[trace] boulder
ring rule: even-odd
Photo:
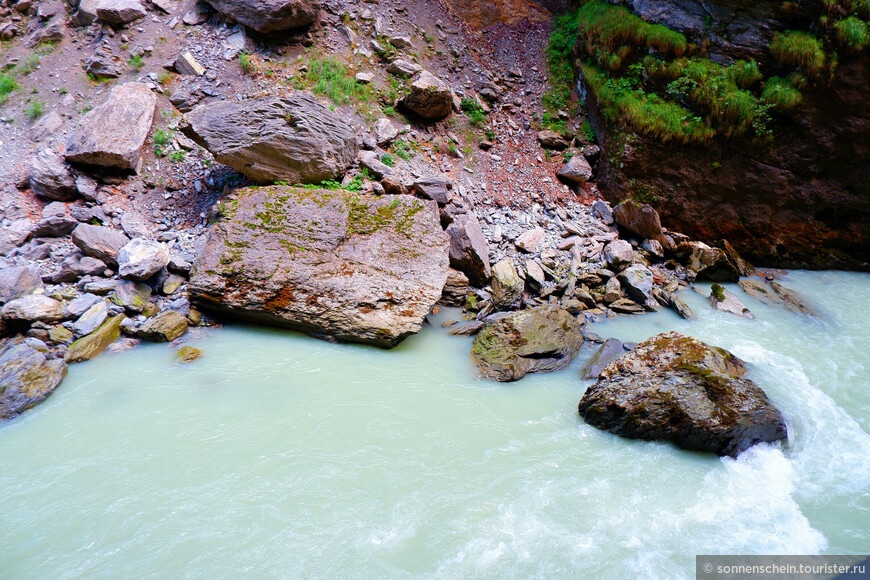
[[[120,338],[120,325],[127,318],[123,315],[117,315],[105,321],[95,332],[94,332],[77,340],[70,345],[64,356],[64,360],[70,364],[87,361],[101,354],[112,343]]]
[[[424,318],[441,295],[448,273],[448,238],[439,225],[436,205],[410,196],[368,196],[342,190],[334,191],[275,186],[241,189],[224,202],[222,217],[213,225],[195,261],[188,288],[191,298],[203,306],[243,319],[300,330],[319,337],[391,347],[421,329]]]
[[[654,240],[664,245],[666,244],[659,215],[656,210],[647,204],[638,204],[630,199],[616,206],[613,210],[613,215],[616,222],[623,229],[642,238]]]
[[[50,278],[52,283],[72,282],[79,280],[82,276],[89,275],[102,275],[108,266],[101,260],[88,256],[83,256],[80,252],[76,251],[69,254],[62,262],[58,271],[53,274]]]
[[[35,227],[32,235],[35,237],[60,237],[68,235],[78,225],[78,221],[71,216],[67,210],[66,204],[56,201],[46,205],[42,213],[42,218]]]
[[[156,96],[146,84],[130,82],[115,87],[111,90],[108,100],[91,111],[84,116],[68,140],[64,157],[71,163],[97,166],[126,171],[136,171],[140,163],[142,149],[151,127],[157,101]]]
[[[83,26],[89,26],[96,20],[97,16],[96,9],[101,0],[79,0],[78,7],[71,20],[71,25],[76,27]]]
[[[694,273],[697,279],[718,282],[737,282],[740,275],[736,267],[728,258],[726,253],[718,248],[712,248],[702,242],[691,241],[678,244],[676,251],[677,256],[685,265],[688,270]]]
[[[7,302],[0,310],[3,320],[10,321],[35,322],[37,321],[49,323],[63,320],[63,303],[42,294],[30,294]]]
[[[408,78],[422,71],[422,67],[416,63],[408,61],[404,59],[396,59],[387,66],[387,72],[393,75]]]
[[[526,272],[526,280],[535,288],[539,290],[542,288],[545,282],[546,276],[540,265],[534,260],[529,259],[524,265]]]
[[[66,305],[63,311],[64,318],[71,319],[80,317],[82,315],[98,302],[103,301],[100,297],[90,293],[86,293],[77,297]]]
[[[168,246],[164,243],[135,237],[122,247],[117,254],[117,261],[119,268],[119,274],[122,278],[132,280],[146,280],[167,266],[170,260],[170,254]]]
[[[373,151],[363,151],[359,157],[360,166],[364,168],[377,179],[382,179],[391,177],[393,174],[393,169],[382,162],[378,154]]]
[[[101,20],[110,24],[117,25],[123,25],[144,17],[147,12],[139,0],[99,0],[96,5],[96,16]]]
[[[569,365],[578,352],[584,340],[579,325],[574,317],[560,306],[540,306],[508,314],[491,323],[487,323],[478,333],[472,345],[471,356],[483,376],[498,381],[515,381],[532,372],[548,372],[562,369]]]
[[[723,239],[717,244],[725,253],[730,262],[733,263],[741,277],[745,277],[754,276],[756,273],[755,268],[747,261],[743,258],[727,239]]]
[[[711,293],[709,297],[709,302],[714,309],[753,319],[755,318],[748,308],[741,302],[737,296],[728,290],[717,284],[713,284],[711,288]]]
[[[170,310],[166,310],[147,320],[139,329],[136,334],[140,338],[153,342],[170,342],[182,336],[188,330],[188,322],[185,316],[177,312]]]
[[[201,76],[205,73],[205,69],[188,50],[177,57],[174,63],[174,67],[177,72],[182,75],[188,75]]]
[[[67,328],[77,337],[85,336],[95,331],[104,323],[108,316],[108,311],[107,306],[104,300],[100,300],[96,302],[73,323],[66,323]]]
[[[0,351],[0,420],[11,418],[29,409],[46,399],[62,381],[67,371],[67,364],[61,359],[48,360],[43,349],[35,348],[32,342],[28,341],[10,341]]]
[[[650,298],[653,288],[653,274],[648,268],[638,265],[627,267],[619,276],[619,280],[628,295],[638,303],[644,303]]]
[[[614,360],[625,353],[626,351],[621,340],[614,338],[609,338],[602,344],[580,371],[581,378],[585,380],[596,379],[603,369]]]
[[[492,298],[494,306],[500,310],[513,310],[519,307],[521,302],[524,288],[524,281],[519,275],[512,259],[507,257],[496,263],[492,268]]]
[[[569,144],[567,140],[565,140],[561,134],[551,130],[542,130],[537,135],[537,139],[543,148],[557,150],[561,151],[567,148]]]
[[[254,181],[266,184],[282,181],[290,183],[316,183],[334,179],[345,171],[357,156],[357,143],[353,129],[338,116],[323,106],[310,94],[294,91],[282,96],[269,96],[245,102],[225,101],[198,106],[185,115],[182,127],[183,132],[214,155],[217,161],[235,169]]]
[[[447,227],[446,232],[450,240],[449,252],[450,266],[466,274],[471,284],[476,287],[481,288],[486,285],[491,276],[491,270],[488,245],[477,217],[471,213],[457,215],[454,221]]]
[[[522,251],[530,253],[534,253],[538,251],[540,245],[544,239],[546,232],[541,228],[534,228],[523,233],[516,239],[515,244]]]
[[[117,260],[120,250],[130,241],[122,231],[102,226],[98,226],[87,224],[80,224],[72,231],[72,242],[85,254],[113,266],[117,265]]]
[[[0,256],[6,255],[23,244],[31,234],[34,228],[34,224],[27,218],[23,218],[12,221],[8,226],[0,226]]]
[[[186,364],[194,361],[202,356],[202,351],[197,348],[186,345],[176,351],[175,355],[179,363]]]
[[[444,81],[424,69],[409,86],[409,92],[403,101],[404,106],[414,113],[427,120],[441,120],[451,113],[453,105],[453,98],[451,89]]]
[[[222,14],[260,33],[266,33],[309,25],[314,22],[320,8],[320,2],[316,0],[209,0],[209,4]]]
[[[609,243],[604,247],[602,257],[609,267],[619,270],[624,267],[631,264],[634,260],[634,252],[630,243],[624,240],[617,239]]]
[[[61,155],[48,149],[43,149],[32,159],[30,172],[29,183],[33,192],[43,197],[54,200],[67,201],[75,199],[77,195],[77,190],[74,178]]]
[[[469,287],[469,279],[464,273],[449,267],[447,278],[443,289],[441,298],[438,303],[442,305],[451,306],[464,306]]]
[[[448,334],[454,336],[471,336],[476,334],[484,327],[484,322],[476,320],[467,320],[469,321],[464,321],[457,324],[448,331]]]
[[[399,130],[388,118],[380,118],[375,124],[375,136],[377,144],[382,147],[388,146],[399,134]]]
[[[430,199],[437,202],[440,207],[446,206],[450,201],[448,189],[452,188],[452,182],[448,179],[436,176],[428,176],[419,178],[413,183],[412,188],[416,194],[426,199]]]
[[[587,182],[592,176],[592,169],[587,160],[581,155],[575,155],[558,171],[557,176],[562,179],[574,184],[581,184]]]
[[[787,435],[785,420],[759,387],[744,377],[746,373],[745,363],[729,352],[676,332],[667,332],[650,338],[606,366],[598,376],[598,381],[587,390],[579,404],[579,412],[590,425],[629,438],[670,441],[685,449],[735,456],[755,443],[785,439]]]
[[[123,283],[115,287],[112,301],[116,304],[132,312],[142,312],[145,307],[149,302],[152,290],[148,285],[131,281]]]
[[[612,212],[608,203],[601,200],[596,200],[592,205],[592,211],[593,215],[599,217],[604,224],[608,225],[612,224],[614,220]]]
[[[13,267],[0,268],[0,305],[33,293],[38,290],[43,288],[43,284],[39,268],[35,266],[11,266]]]

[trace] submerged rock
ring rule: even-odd
[[[583,342],[580,326],[572,315],[564,309],[556,306],[540,306],[509,314],[485,325],[478,333],[472,346],[471,356],[483,376],[498,381],[515,381],[532,372],[548,372],[562,369],[569,365],[578,352]]]
[[[235,169],[258,183],[268,184],[285,180],[288,184],[317,183],[336,178],[353,162],[357,154],[357,143],[353,129],[338,116],[322,105],[311,94],[295,91],[281,96],[271,96],[245,102],[225,101],[199,106],[185,115],[182,129],[186,135],[211,152],[217,161]]]
[[[762,389],[744,377],[746,369],[742,361],[727,351],[676,332],[668,332],[652,337],[608,365],[598,376],[598,381],[587,390],[579,404],[579,412],[590,425],[629,438],[670,441],[685,449],[735,456],[756,443],[785,439],[787,435],[786,424],[781,414],[769,401]]]
[[[600,346],[583,368],[580,373],[582,379],[587,380],[596,379],[603,369],[614,360],[626,352],[621,340],[614,338],[609,338]]]
[[[61,383],[67,372],[67,364],[61,359],[48,360],[43,349],[34,346],[31,338],[26,341],[10,341],[0,349],[0,420],[11,418],[42,402]]]
[[[741,302],[737,296],[728,290],[717,284],[713,284],[711,288],[711,293],[709,297],[709,302],[714,309],[753,319],[755,318],[748,308]]]
[[[186,345],[176,351],[175,355],[179,363],[186,364],[194,361],[202,356],[202,351],[197,348]]]
[[[334,191],[275,186],[240,190],[223,203],[220,220],[212,226],[205,244],[196,259],[188,288],[193,299],[201,305],[243,319],[300,330],[319,337],[391,347],[421,329],[424,318],[441,295],[448,274],[448,240],[439,223],[436,204],[408,196],[368,196],[342,190]]]
[[[739,281],[739,286],[749,295],[759,299],[769,304],[779,304],[794,312],[808,316],[817,316],[813,310],[805,304],[803,300],[793,292],[775,281],[768,283],[754,279],[748,279]]]

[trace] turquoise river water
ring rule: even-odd
[[[589,427],[578,416],[577,405],[588,383],[578,379],[579,360],[566,371],[503,385],[478,379],[468,357],[471,339],[450,337],[439,326],[454,311],[435,316],[433,325],[392,351],[323,342],[290,332],[234,325],[190,335],[189,343],[203,349],[204,357],[186,366],[176,364],[167,345],[149,345],[74,366],[63,385],[41,406],[0,427],[0,578],[694,578],[694,554],[870,554],[870,275],[834,272],[792,272],[784,283],[804,296],[821,314],[817,321],[744,298],[758,318],[753,321],[710,310],[699,295],[682,293],[700,319],[686,322],[669,312],[607,321],[592,328],[601,335],[636,341],[672,328],[729,349],[750,363],[750,374],[788,418],[789,443],[755,447],[735,460],[683,451],[666,444],[626,440]]]

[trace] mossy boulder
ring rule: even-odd
[[[566,310],[556,306],[540,306],[513,313],[498,316],[495,321],[487,323],[480,331],[473,342],[471,355],[482,376],[499,381],[515,381],[532,372],[549,372],[565,368],[573,360],[583,343],[579,322]]]
[[[187,318],[183,315],[175,311],[167,310],[147,320],[139,329],[136,334],[141,338],[153,342],[170,342],[178,338],[187,332],[188,326]]]
[[[448,274],[448,238],[441,228],[436,203],[402,195],[369,196],[343,190],[310,189],[281,186],[245,188],[223,203],[219,220],[213,225],[192,269],[189,290],[192,300],[204,307],[246,320],[299,330],[318,337],[390,347],[421,329],[424,317],[440,297]]]
[[[61,359],[47,359],[42,348],[34,347],[34,341],[39,345],[38,341],[16,339],[8,341],[0,350],[0,420],[11,418],[42,402],[61,382],[67,373],[67,364]]]
[[[70,364],[87,361],[101,354],[112,343],[120,337],[120,325],[127,318],[122,315],[118,315],[109,319],[100,326],[97,330],[90,334],[77,340],[71,344],[64,357],[65,361]]]
[[[598,381],[587,390],[579,404],[579,412],[586,422],[600,429],[629,438],[670,441],[682,448],[734,456],[756,443],[780,440],[787,437],[786,423],[780,412],[771,404],[763,390],[745,376],[747,371],[744,362],[726,350],[708,345],[697,339],[673,331],[653,336],[608,365],[598,374]]]
[[[179,363],[183,364],[187,364],[201,357],[203,352],[200,349],[186,345],[177,350],[175,354]]]

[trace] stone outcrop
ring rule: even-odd
[[[45,198],[63,201],[73,200],[78,195],[75,179],[64,162],[64,158],[60,154],[44,148],[32,159],[29,183],[33,192]]]
[[[357,143],[353,129],[309,94],[301,92],[293,92],[283,96],[273,96],[244,102],[226,101],[199,106],[185,115],[182,129],[186,135],[211,152],[217,161],[235,169],[257,183],[270,184],[280,180],[291,184],[317,183],[339,177],[354,160],[357,154]]]
[[[708,345],[696,339],[672,331],[654,336],[609,364],[598,376],[598,381],[587,390],[579,405],[579,412],[590,425],[629,438],[670,441],[682,448],[734,456],[756,443],[785,439],[787,435],[785,420],[759,387],[745,377],[746,371],[744,363],[726,350]]]
[[[702,242],[691,241],[679,244],[676,251],[677,255],[686,266],[687,270],[693,273],[698,279],[719,282],[737,282],[740,274],[736,266],[722,249],[710,247]]]
[[[320,8],[320,3],[316,0],[208,0],[210,4],[219,12],[260,33],[266,33],[309,25],[314,21]]]
[[[319,337],[391,347],[420,329],[425,316],[440,297],[448,274],[448,240],[439,223],[436,204],[408,196],[363,196],[347,191],[311,190],[280,186],[241,189],[223,203],[220,219],[211,228],[206,243],[197,256],[188,286],[192,297],[198,304],[242,319],[300,330]]]
[[[773,125],[773,140],[754,143],[749,139],[718,138],[697,146],[686,147],[674,141],[664,143],[606,118],[593,91],[586,90],[591,120],[603,149],[597,175],[599,189],[614,204],[638,193],[652,198],[665,226],[709,243],[726,237],[753,265],[870,269],[870,197],[865,195],[870,176],[870,110],[867,106],[866,88],[870,82],[870,61],[864,52],[851,58],[840,53],[835,70],[801,88],[802,104]],[[685,33],[689,42],[704,46],[710,59],[723,63],[754,59],[762,71],[778,70],[768,47],[775,33],[805,28],[808,22],[818,22],[818,5],[784,4],[770,0],[748,3],[690,0],[675,2],[632,0],[623,3],[648,20]]]
[[[103,167],[123,171],[137,171],[140,162],[142,149],[151,127],[157,100],[156,96],[146,84],[130,82],[113,88],[107,101],[95,108],[84,116],[68,140],[64,157],[71,163]]]
[[[478,333],[472,346],[471,356],[483,376],[498,381],[516,381],[530,372],[548,372],[563,369],[574,359],[584,340],[576,319],[564,308],[553,306],[540,306],[498,317],[494,322],[488,322]]]
[[[139,0],[99,0],[96,5],[96,16],[101,20],[110,24],[117,25],[124,25],[144,17],[147,12]]]
[[[0,420],[11,418],[31,408],[49,396],[65,377],[67,370],[67,364],[61,359],[47,359],[44,353],[48,350],[45,345],[33,339],[12,340],[0,348]]]
[[[410,85],[408,95],[404,98],[403,103],[406,108],[426,120],[439,120],[451,114],[453,103],[452,91],[449,86],[442,80],[424,69],[419,74]]]
[[[774,281],[767,283],[761,280],[755,279],[747,279],[739,281],[739,286],[743,289],[745,293],[769,304],[779,304],[796,313],[814,317],[817,316],[813,309],[806,304],[797,294],[778,283]]]

